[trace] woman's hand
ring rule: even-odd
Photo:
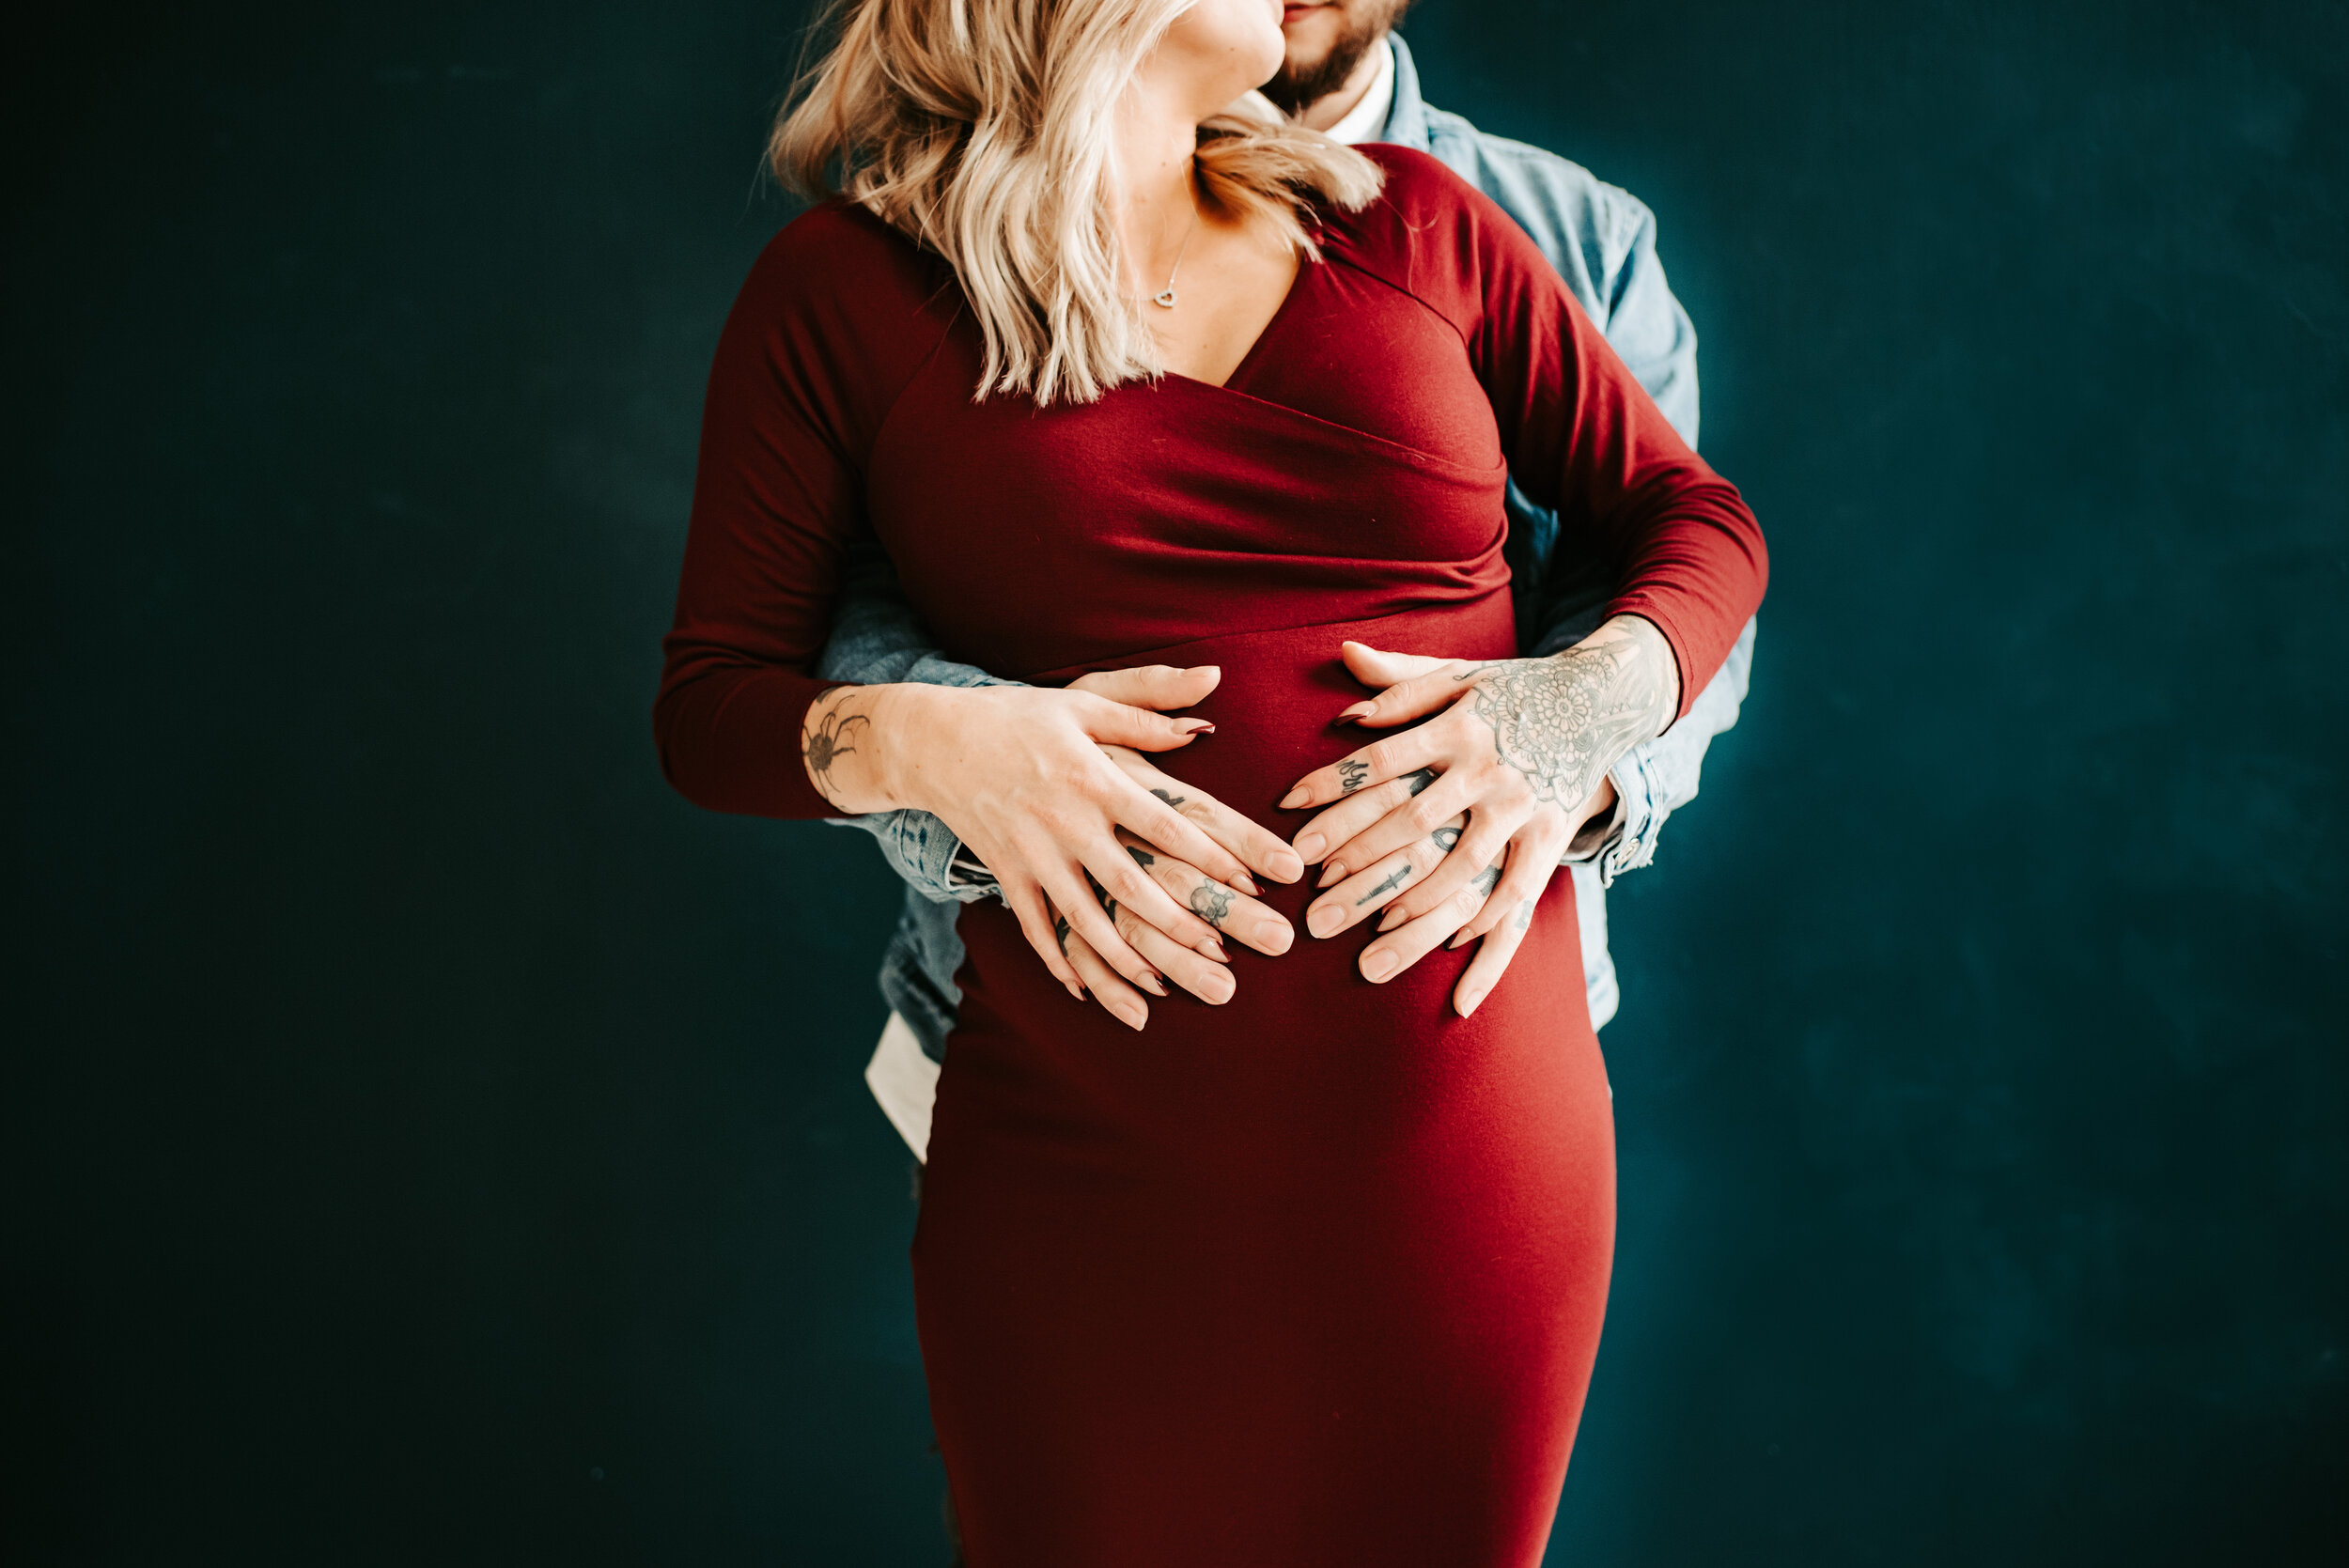
[[[1169,893],[1221,933],[1270,955],[1284,954],[1293,942],[1293,929],[1283,916],[1259,901],[1121,831],[1119,837],[1130,858]],[[1167,978],[1211,1004],[1221,1005],[1236,993],[1229,969],[1182,946],[1105,895],[1101,901],[1119,935]],[[1142,995],[1105,964],[1094,948],[1055,908],[1055,932],[1064,953],[1084,985],[1106,1010],[1138,1032],[1147,1024],[1148,1007]],[[1168,994],[1160,985],[1145,987],[1161,998]]]
[[[1163,995],[1159,970],[1120,935],[1112,909],[1124,909],[1168,941],[1160,955],[1182,950],[1221,962],[1224,953],[1214,926],[1181,904],[1129,854],[1117,831],[1165,849],[1238,893],[1257,891],[1243,861],[1172,800],[1139,783],[1102,746],[1157,753],[1184,745],[1211,726],[1150,710],[1193,705],[1213,690],[1221,672],[1157,667],[1090,678],[1097,690],[1007,687],[967,689],[909,685],[834,689],[811,705],[801,737],[803,761],[819,791],[848,814],[913,806],[936,814],[993,872],[1032,946],[1073,995],[1082,984],[1054,928],[1061,917],[1108,968],[1133,985]],[[1296,880],[1302,863],[1268,831],[1233,831],[1208,817],[1276,879]]]
[[[1677,712],[1678,678],[1672,649],[1651,622],[1620,615],[1560,656],[1475,663],[1389,654],[1349,642],[1342,655],[1356,677],[1386,689],[1340,715],[1383,727],[1439,715],[1306,776],[1282,803],[1291,809],[1338,802],[1308,822],[1294,841],[1302,860],[1322,862],[1324,893],[1306,912],[1309,931],[1328,938],[1382,910],[1381,933],[1360,960],[1364,978],[1383,983],[1448,938],[1454,945],[1490,937],[1455,988],[1455,1006],[1465,1017],[1488,994],[1530,924],[1533,905],[1581,823],[1613,804],[1605,773],[1629,747],[1662,731]]]

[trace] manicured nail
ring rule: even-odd
[[[1455,950],[1466,944],[1471,938],[1468,931],[1464,930],[1454,937],[1446,943],[1447,950]]]
[[[1195,719],[1181,722],[1181,727],[1186,734],[1210,734],[1215,732],[1216,726],[1210,722]]]
[[[1301,878],[1303,872],[1303,862],[1293,850],[1283,846],[1273,851],[1268,857],[1265,869],[1266,875],[1280,882],[1292,883]]]
[[[1210,934],[1199,945],[1197,950],[1221,963],[1229,963],[1228,954],[1218,938]]]
[[[1112,1004],[1112,1014],[1132,1029],[1139,1032],[1144,1028],[1147,1018],[1146,1007],[1130,998],[1121,998]]]
[[[1205,665],[1187,668],[1183,673],[1188,675],[1195,675],[1205,674],[1220,674],[1220,667],[1215,665]]]
[[[1464,1017],[1470,1016],[1481,1003],[1487,992],[1481,990],[1470,992],[1459,1003],[1459,1014]]]
[[[1228,1001],[1235,993],[1236,984],[1229,972],[1219,970],[1203,978],[1199,994],[1201,999],[1214,1005],[1221,1005]]]
[[[1301,784],[1292,789],[1280,802],[1277,809],[1288,810],[1300,808],[1309,797],[1305,787]]]
[[[1231,885],[1250,896],[1257,896],[1260,893],[1260,887],[1243,871],[1231,880]]]
[[[1391,950],[1375,948],[1366,953],[1361,962],[1361,973],[1373,983],[1382,982],[1399,968],[1400,957]]]
[[[1399,905],[1389,908],[1384,912],[1378,924],[1376,929],[1377,934],[1383,934],[1404,922],[1405,912]]]
[[[1319,860],[1327,847],[1325,835],[1317,831],[1310,831],[1299,837],[1294,845],[1294,849],[1300,861],[1300,874],[1302,865],[1312,863]]]
[[[1367,701],[1355,704],[1345,709],[1339,715],[1340,720],[1359,719],[1372,715],[1376,710],[1376,701]]]
[[[1316,905],[1309,911],[1307,919],[1308,929],[1317,937],[1327,937],[1339,929],[1344,923],[1344,910],[1332,904]]]
[[[1254,946],[1268,955],[1275,955],[1287,952],[1293,940],[1293,930],[1285,921],[1273,918],[1259,922],[1253,929]]]
[[[1169,994],[1161,978],[1154,971],[1148,971],[1140,982],[1143,988],[1163,999]]]
[[[1347,874],[1344,862],[1331,860],[1325,867],[1315,885],[1320,888],[1326,888]]]

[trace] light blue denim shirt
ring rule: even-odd
[[[1394,37],[1395,96],[1380,140],[1426,150],[1486,193],[1527,230],[1675,428],[1694,446],[1699,415],[1695,334],[1656,256],[1654,217],[1640,201],[1554,153],[1478,132],[1468,120],[1424,103],[1408,47]],[[1604,890],[1622,872],[1650,863],[1664,820],[1696,795],[1708,741],[1735,724],[1746,690],[1756,631],[1750,622],[1720,669],[1686,715],[1662,736],[1628,751],[1610,772],[1621,801],[1613,818],[1580,836],[1567,860],[1575,878],[1590,1014],[1595,1028],[1612,1018],[1620,995],[1607,939]],[[884,960],[880,987],[933,1060],[941,1060],[960,999],[953,977],[965,954],[954,925],[959,903],[995,895],[993,880],[941,820],[926,812],[902,811],[838,820],[873,834],[908,890],[900,923]],[[848,564],[832,634],[817,667],[821,678],[862,684],[907,681],[966,687],[1007,682],[943,658],[910,604],[885,554],[869,540]],[[1532,655],[1558,652],[1596,629],[1614,587],[1602,563],[1561,554],[1559,520],[1511,485],[1508,556],[1521,642]]]

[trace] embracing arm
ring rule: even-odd
[[[1380,981],[1439,939],[1486,941],[1455,989],[1455,1006],[1470,1012],[1496,979],[1576,828],[1602,805],[1608,771],[1630,750],[1685,717],[1736,643],[1761,598],[1767,569],[1759,528],[1740,497],[1687,447],[1521,229],[1478,193],[1428,179],[1408,153],[1387,153],[1410,203],[1409,290],[1455,323],[1488,397],[1511,472],[1537,505],[1556,509],[1573,548],[1608,565],[1616,588],[1595,630],[1558,655],[1475,664],[1410,660],[1349,644],[1346,659],[1360,679],[1387,689],[1342,715],[1378,729],[1423,721],[1301,780],[1284,806],[1330,808],[1307,823],[1296,843],[1307,861],[1323,860],[1326,892],[1308,911],[1309,930],[1325,937],[1346,928],[1397,888],[1362,965],[1365,977]]]
[[[1607,341],[1689,448],[1697,444],[1700,411],[1695,330],[1666,279],[1656,245],[1654,214],[1629,194],[1604,186],[1599,249],[1605,270],[1595,278]],[[1735,726],[1748,687],[1756,627],[1750,617],[1726,660],[1681,721],[1626,752],[1608,772],[1615,801],[1586,823],[1568,850],[1568,860],[1595,862],[1602,886],[1625,871],[1650,864],[1664,821],[1695,797],[1710,739]],[[1583,640],[1603,618],[1608,589],[1601,573],[1545,574],[1549,589],[1529,655],[1553,655]],[[1527,223],[1528,232],[1556,264],[1552,245],[1566,239]]]

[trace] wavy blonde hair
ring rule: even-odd
[[[1085,403],[1129,378],[1155,378],[1162,368],[1139,300],[1128,296],[1113,219],[1115,107],[1147,54],[1191,0],[838,0],[815,37],[837,36],[787,98],[770,140],[770,163],[786,186],[813,195],[845,194],[952,263],[985,339],[978,398],[996,391]],[[1263,220],[1305,258],[1315,261],[1311,203],[1358,210],[1378,193],[1381,171],[1361,154],[1288,120],[1253,94],[1200,128],[1196,166],[1202,201],[1224,214]]]

